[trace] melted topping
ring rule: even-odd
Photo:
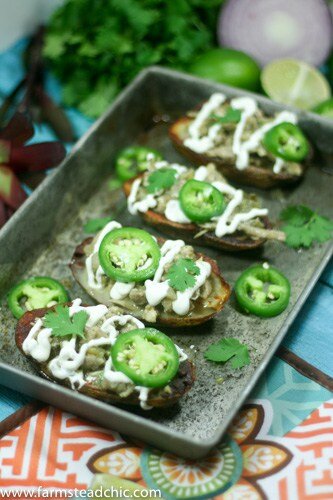
[[[99,329],[107,336],[104,336],[92,339],[82,344],[78,350],[76,346],[76,338],[74,337],[69,340],[62,340],[58,355],[48,362],[48,369],[55,378],[62,380],[68,379],[73,389],[80,388],[86,383],[94,380],[93,375],[85,375],[82,370],[82,366],[85,360],[89,348],[95,346],[110,346],[114,344],[120,332],[120,327],[130,324],[135,328],[144,329],[144,324],[134,317],[130,315],[115,315],[104,320]],[[52,329],[43,327],[43,318],[38,318],[32,327],[22,346],[24,352],[29,355],[37,361],[43,363],[49,360],[51,352],[51,341]],[[75,299],[69,310],[71,316],[77,312],[84,310],[88,313],[89,318],[85,327],[90,328],[95,325],[104,318],[108,311],[107,307],[103,305],[85,307],[81,306],[81,299]],[[110,355],[105,364],[103,372],[103,377],[112,384],[126,384],[134,386],[134,383],[123,373],[115,370],[112,365],[112,360]],[[142,408],[148,409],[147,402],[150,389],[146,387],[136,386],[133,388],[139,392],[139,398]],[[187,356],[177,345],[176,347],[180,357],[180,361],[186,360]]]
[[[227,183],[220,181],[216,181],[211,184],[218,189],[221,193],[229,195],[231,197],[222,215],[218,217],[213,217],[212,222],[216,222],[215,233],[216,237],[222,237],[227,234],[231,234],[237,231],[241,223],[247,221],[260,217],[266,216],[268,213],[268,209],[264,208],[253,208],[247,212],[233,214],[235,210],[241,204],[244,198],[244,191],[240,189],[236,189]],[[181,207],[178,199],[170,199],[167,203],[164,213],[165,216],[168,220],[182,224],[191,223],[183,211]],[[207,176],[207,167],[201,166],[194,171],[194,179],[204,181]],[[137,190],[135,190],[135,196],[137,196]],[[133,189],[132,187],[131,196],[133,193]]]
[[[232,147],[232,151],[236,158],[236,168],[243,170],[249,166],[250,162],[250,153],[256,150],[259,146],[265,134],[273,127],[283,122],[297,124],[297,115],[288,111],[283,111],[275,116],[276,117],[252,133],[247,140],[242,140],[243,135],[249,118],[253,116],[257,112],[258,108],[256,101],[252,98],[248,97],[240,97],[230,100],[231,107],[241,111],[241,116],[234,133]],[[185,146],[198,153],[204,153],[215,147],[218,143],[218,137],[223,125],[217,123],[208,126],[207,135],[202,135],[201,130],[206,121],[214,111],[215,111],[225,102],[226,98],[223,94],[218,93],[214,93],[210,98],[202,107],[188,128],[188,136],[184,141]],[[285,164],[278,157],[273,167],[273,173],[279,173]]]

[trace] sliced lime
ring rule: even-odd
[[[329,84],[325,77],[317,70],[313,67],[304,62],[293,59],[280,59],[269,63],[263,70],[261,76],[261,83],[264,90],[269,97],[277,102],[298,107],[305,110],[309,110],[330,97],[331,93]]]

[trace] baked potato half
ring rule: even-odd
[[[124,299],[116,300],[111,299],[110,294],[110,287],[106,287],[101,289],[93,289],[88,285],[86,266],[86,259],[89,254],[88,248],[92,243],[92,238],[86,238],[75,250],[70,266],[72,272],[75,279],[88,294],[96,301],[107,306],[115,305],[122,310],[149,324],[162,325],[169,327],[188,327],[204,323],[212,318],[222,310],[230,295],[231,289],[229,285],[224,279],[217,265],[216,261],[203,254],[195,253],[195,257],[209,263],[211,267],[211,273],[208,279],[211,287],[209,296],[205,298],[200,298],[194,302],[194,307],[185,315],[179,315],[170,310],[165,310],[159,305],[155,307],[156,313],[153,321],[149,320],[149,316],[145,316],[145,303],[140,302],[136,302],[129,297]],[[160,248],[166,240],[159,238],[157,240]]]
[[[174,378],[164,387],[151,388],[145,401],[146,407],[157,408],[170,406],[177,403],[181,397],[185,395],[191,388],[195,380],[195,369],[193,363],[187,359],[184,360],[180,359],[178,370]],[[25,313],[18,322],[16,329],[15,338],[16,344],[21,353],[31,361],[40,375],[50,381],[58,383],[67,387],[71,388],[71,382],[67,379],[60,379],[55,377],[50,370],[49,363],[53,356],[56,348],[52,348],[51,353],[51,357],[46,362],[39,362],[31,355],[27,355],[23,347],[25,341],[30,333],[33,326],[39,318],[44,318],[47,313],[54,310],[54,308],[32,310]],[[140,406],[141,401],[139,398],[140,394],[135,390],[124,392],[123,387],[117,391],[116,389],[106,386],[102,376],[98,376],[93,380],[87,381],[80,387],[75,388],[76,391],[83,394],[108,403],[125,405]]]
[[[261,110],[254,99],[250,97],[243,97],[228,99],[222,94],[217,93],[211,95],[210,99],[197,108],[173,123],[169,130],[169,136],[175,147],[181,154],[197,165],[204,165],[213,162],[226,178],[239,183],[265,189],[294,184],[302,179],[311,155],[312,148],[297,125],[297,115],[288,111],[282,111],[274,116],[269,116]],[[277,128],[287,124],[296,129],[297,137],[291,140],[299,139],[304,147],[304,156],[300,159],[299,155],[284,156],[283,162],[273,151],[279,151],[278,139],[285,143],[288,138],[277,131],[272,151],[267,150],[264,146],[264,132],[257,141],[252,139],[263,129],[268,133],[270,128]],[[249,144],[252,140],[252,144],[246,152],[247,161],[237,169],[238,155],[242,155],[241,149],[245,143]],[[201,141],[206,139],[208,146],[197,145],[196,140]],[[192,141],[193,126],[196,131]],[[291,147],[296,147],[296,143],[291,141]]]
[[[147,211],[139,213],[140,217],[151,226],[155,227],[160,231],[174,238],[180,237],[185,241],[191,244],[196,244],[204,246],[208,246],[230,252],[247,251],[256,250],[264,245],[267,239],[258,237],[254,239],[242,231],[238,231],[233,234],[221,237],[217,237],[213,231],[208,231],[200,235],[203,229],[194,223],[188,223],[184,224],[172,221],[166,218],[164,214],[158,213],[151,209]],[[123,191],[128,199],[135,179],[131,179],[123,184]],[[263,217],[262,220],[266,230],[271,227],[268,217]]]

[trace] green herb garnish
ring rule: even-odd
[[[76,313],[70,318],[69,307],[67,306],[59,305],[56,306],[54,311],[51,311],[46,314],[44,318],[44,323],[45,327],[52,329],[52,334],[57,337],[62,337],[70,335],[72,336],[74,335],[79,337],[84,338],[84,332],[85,326],[89,317],[86,311],[80,311]]]
[[[245,366],[250,364],[250,359],[248,350],[247,346],[241,343],[235,338],[223,338],[218,343],[210,345],[204,354],[205,358],[210,361],[221,363],[225,363],[231,359],[231,364],[232,368],[241,368]]]
[[[309,248],[315,241],[322,243],[328,240],[332,237],[333,226],[333,222],[326,217],[321,216],[305,205],[289,206],[283,210],[280,215],[281,220],[287,223],[282,228],[282,229],[286,235],[286,244],[293,248],[297,248],[304,247]]]
[[[83,231],[88,234],[93,234],[98,232],[102,230],[113,218],[111,217],[105,217],[103,218],[98,218],[89,220],[83,227]]]
[[[97,117],[109,106],[115,96],[143,69],[152,64],[165,65],[179,69],[188,67],[199,54],[203,53],[215,45],[215,31],[217,15],[221,5],[221,0],[180,0],[176,1],[154,0],[147,2],[140,0],[110,0],[103,2],[92,0],[68,0],[55,11],[48,25],[44,53],[50,63],[53,70],[63,84],[63,100],[66,105],[78,107],[82,112],[92,117]]]
[[[154,193],[161,190],[168,189],[173,186],[176,180],[176,176],[177,172],[175,169],[169,168],[160,168],[154,172],[149,175],[148,180],[147,191],[150,193]]]
[[[193,287],[196,281],[195,276],[200,275],[200,270],[193,260],[188,258],[179,258],[170,268],[167,274],[167,278],[171,287],[178,291],[182,292],[189,288]]]
[[[224,124],[227,123],[238,123],[240,120],[241,116],[241,112],[240,110],[229,107],[226,111],[225,115],[221,116],[213,113],[210,117],[213,120],[218,123]]]

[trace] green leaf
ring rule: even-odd
[[[173,186],[176,180],[176,176],[177,172],[175,169],[169,168],[161,168],[149,175],[148,180],[147,191],[150,193],[154,193],[161,190],[168,189]]]
[[[223,124],[228,123],[238,123],[240,120],[241,116],[241,112],[240,110],[229,107],[226,111],[225,115],[221,116],[216,114],[212,114],[211,117],[215,122]]]
[[[105,217],[103,218],[98,218],[89,220],[83,227],[83,231],[88,234],[93,234],[98,232],[103,229],[106,225],[106,224],[112,220],[112,217]]]
[[[44,318],[44,323],[45,327],[52,329],[52,333],[54,336],[61,337],[67,336],[69,335],[74,336],[84,337],[84,332],[85,326],[89,317],[86,311],[80,311],[76,313],[70,318],[69,307],[67,306],[59,305],[55,307],[55,311],[51,311],[46,314]]]
[[[170,268],[167,274],[167,278],[171,287],[178,291],[182,292],[189,288],[193,287],[196,281],[195,276],[200,275],[200,269],[192,259],[186,258],[179,258]]]
[[[322,243],[332,238],[333,222],[329,219],[318,214],[306,206],[302,205],[288,207],[281,212],[280,219],[287,223],[282,228],[286,235],[286,244],[293,248],[298,248],[303,247],[307,248],[311,247],[314,242]]]
[[[251,363],[247,346],[241,343],[235,338],[224,338],[217,343],[209,346],[204,355],[207,360],[220,363],[225,363],[231,359],[231,366],[236,369],[237,368],[241,368]]]

